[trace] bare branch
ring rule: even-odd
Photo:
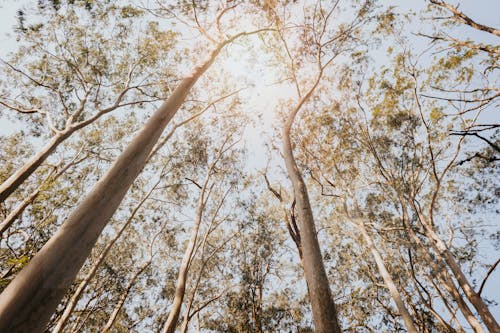
[[[500,259],[497,259],[497,260],[490,268],[486,274],[486,275],[481,284],[480,288],[478,292],[478,295],[481,295],[482,292],[487,280],[495,269],[500,262]]]
[[[478,30],[484,31],[494,35],[500,38],[500,30],[478,23],[473,20],[462,12],[458,10],[458,7],[451,6],[451,5],[443,1],[434,0],[430,0],[431,3],[444,8],[451,12],[456,20],[472,27]]]

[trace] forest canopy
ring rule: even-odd
[[[3,35],[9,44],[0,57],[0,332],[322,332],[500,332],[500,285],[499,166],[500,157],[499,78],[500,38],[499,5],[487,1],[472,6],[464,1],[284,0],[185,0],[125,1],[27,0],[0,3],[15,22]]]

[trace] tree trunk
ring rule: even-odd
[[[193,304],[195,296],[202,278],[203,272],[208,261],[205,257],[205,248],[210,231],[212,227],[212,223],[208,227],[203,238],[201,245],[201,267],[199,268],[195,284],[194,285],[191,296],[188,301],[186,306],[185,313],[181,327],[181,333],[186,333],[189,325],[191,308]],[[212,222],[215,220],[212,218]]]
[[[130,216],[110,242],[106,246],[100,254],[96,261],[80,283],[68,302],[63,313],[51,333],[61,333],[67,321],[70,317],[81,295],[94,276],[97,270],[102,263],[113,246],[122,235],[146,200],[147,200],[155,188],[154,186],[145,196],[133,210]]]
[[[450,268],[458,283],[469,301],[474,307],[483,321],[485,325],[491,333],[500,333],[500,327],[497,322],[480,296],[476,293],[453,256],[444,243],[440,238],[437,238],[436,243],[438,249],[444,257],[444,259]]]
[[[47,142],[41,150],[18,170],[13,174],[4,182],[0,186],[0,204],[4,201],[27,179],[56,149],[71,133],[67,131],[65,131],[52,137],[49,142]]]
[[[179,271],[174,298],[170,312],[162,330],[162,333],[174,333],[176,328],[184,298],[189,269],[197,239],[200,225],[202,220],[205,203],[205,193],[211,174],[214,163],[207,171],[206,177],[202,186],[199,198],[196,220],[191,232],[190,238],[185,251]]]
[[[302,261],[312,309],[315,331],[319,333],[340,333],[341,331],[337,319],[337,312],[331,294],[328,280],[323,262],[322,256],[317,237],[314,219],[308,196],[306,185],[301,175],[295,160],[293,153],[290,136],[290,131],[297,113],[308,98],[309,98],[318,82],[316,84],[289,115],[283,129],[283,153],[287,171],[293,187],[296,202],[299,230],[301,242],[303,259]]]
[[[210,52],[208,58],[195,68],[190,75],[183,80],[170,96],[151,117],[108,171],[67,219],[63,225],[9,285],[0,296],[0,332],[42,332],[66,290],[71,284],[85,261],[103,229],[117,208],[131,185],[142,169],[149,154],[166,126],[183,103],[191,88],[199,78],[213,62],[223,46],[235,38],[220,44]]]
[[[357,222],[359,223],[352,222],[355,226],[361,233],[364,239],[374,258],[380,274],[382,277],[395,303],[409,333],[418,333],[411,316],[406,307],[394,282],[390,274],[387,270],[384,262],[380,254],[367,231],[362,221]]]
[[[151,261],[148,261],[140,267],[136,273],[132,277],[127,286],[125,290],[121,295],[119,300],[114,309],[107,322],[100,333],[108,333],[114,324],[115,321],[127,298],[130,291],[135,284],[138,277],[151,263]]]
[[[428,251],[428,248],[424,246],[421,241],[411,227],[410,225],[406,226],[406,227],[415,243],[421,249],[425,259],[438,279],[444,287],[456,302],[462,313],[464,317],[471,326],[475,333],[485,333],[479,321],[472,312],[467,304],[463,299],[462,296],[457,288],[454,284],[446,268],[442,267],[435,263],[434,259],[431,256]]]
[[[421,212],[417,211],[418,215],[424,226],[426,233],[431,240],[437,252],[436,254],[442,257],[447,264],[468,300],[474,307],[483,321],[485,325],[491,333],[500,333],[500,327],[497,322],[480,296],[476,293],[450,251],[446,245],[436,232],[428,220]]]

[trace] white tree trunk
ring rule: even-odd
[[[162,330],[162,333],[174,333],[176,328],[185,293],[189,270],[189,268],[198,237],[199,228],[202,221],[205,204],[205,192],[212,172],[212,168],[209,168],[205,179],[201,189],[197,210],[196,220],[191,232],[189,240],[182,260],[181,266],[179,270],[173,303],[167,319]]]
[[[396,285],[393,280],[392,277],[386,268],[385,264],[380,254],[367,231],[362,221],[352,222],[355,227],[360,231],[365,241],[375,260],[378,270],[390,292],[391,296],[395,303],[399,312],[402,317],[408,332],[413,333],[418,333],[418,331],[414,324],[413,320],[402,299]]]

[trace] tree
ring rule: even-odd
[[[207,162],[206,173],[204,180],[199,184],[194,181],[191,182],[200,188],[200,192],[196,214],[196,216],[181,264],[179,270],[175,292],[175,296],[167,319],[163,327],[162,332],[167,333],[173,333],[176,328],[184,298],[186,290],[186,285],[188,281],[188,276],[197,245],[198,241],[200,226],[202,222],[207,204],[215,184],[211,178],[217,173],[218,165],[224,157],[225,154],[234,146],[235,142],[230,142],[232,136],[228,136],[224,142],[218,147],[214,157],[210,163]],[[216,219],[219,212],[230,189],[222,197],[213,214],[212,221]]]
[[[495,86],[496,82],[495,71],[500,55],[499,47],[494,43],[500,34],[499,30],[474,20],[466,13],[460,10],[458,6],[453,6],[444,1],[431,0],[429,6],[429,10],[436,25],[431,32],[421,32],[420,35],[432,41],[433,47],[446,52],[441,58],[437,66],[441,66],[441,76],[456,76],[456,80],[450,85],[446,86],[441,83],[442,80],[437,77],[431,90],[421,96],[449,103],[456,109],[455,113],[467,119],[477,117],[474,113],[479,112],[483,114],[493,113],[495,104],[500,94]],[[458,163],[463,163],[476,159],[482,159],[487,165],[499,160],[498,154],[500,150],[497,135],[499,125],[484,116],[485,120],[476,121],[474,125],[467,125],[458,126],[450,131],[450,135],[465,136],[476,139],[487,146],[479,150],[468,152],[468,156]],[[450,27],[457,27],[464,31],[463,36],[455,37]],[[476,36],[470,32],[483,32]],[[444,65],[448,69],[448,73],[442,70]],[[491,35],[493,40],[488,39]]]
[[[44,146],[0,185],[0,203],[4,201],[33,173],[40,167],[59,146],[73,134],[115,110],[133,106],[139,106],[164,99],[165,93],[164,85],[168,85],[171,79],[167,70],[156,67],[160,59],[171,52],[175,43],[174,34],[170,31],[162,31],[152,22],[146,31],[140,32],[136,22],[143,16],[143,11],[127,7],[100,4],[89,11],[77,5],[67,5],[57,10],[38,9],[37,15],[42,23],[35,22],[26,27],[22,20],[18,32],[20,50],[7,61],[2,60],[6,75],[17,85],[5,87],[0,95],[0,103],[5,109],[17,113],[21,120],[28,115],[34,136],[45,136],[48,140]],[[104,36],[101,27],[107,25],[111,28],[112,36]],[[116,49],[131,50],[125,53],[115,53]],[[37,58],[25,56],[37,53]]]
[[[316,331],[321,332],[340,332],[340,328],[321,254],[312,210],[306,185],[294,157],[291,138],[292,127],[299,111],[303,108],[316,91],[326,69],[339,54],[350,46],[346,46],[354,39],[356,27],[364,22],[371,4],[367,2],[362,3],[350,24],[337,26],[337,32],[331,25],[332,16],[338,3],[334,3],[331,7],[323,8],[322,2],[318,2],[313,7],[310,22],[305,22],[302,27],[304,36],[303,45],[298,46],[298,56],[292,53],[287,37],[283,31],[280,32],[280,38],[283,43],[289,63],[291,79],[296,89],[298,99],[295,104],[285,116],[282,132],[283,156],[289,178],[292,184],[296,204],[299,236],[302,256],[302,263],[308,288]],[[316,74],[311,78],[307,78],[307,85],[298,80],[300,67],[309,68],[304,64],[298,65],[301,61],[305,62],[311,58]],[[334,52],[327,53],[328,49],[334,49]],[[309,29],[310,25],[314,29]]]
[[[0,331],[105,332],[311,332],[315,331],[459,333],[495,331],[495,282],[499,261],[491,256],[500,245],[495,220],[498,201],[495,129],[477,131],[493,123],[497,59],[495,35],[467,24],[481,24],[482,19],[461,7],[448,7],[442,1],[404,6],[424,8],[422,13],[367,1],[157,1],[148,8],[107,2],[42,0],[18,12],[19,49],[0,65],[0,100],[8,105],[0,119],[19,124],[0,137],[0,180],[15,174],[52,136],[48,118],[60,132],[89,89],[82,121],[92,118],[101,109],[115,104],[130,66],[137,65],[130,87],[122,102],[140,102],[102,116],[68,136],[0,206],[0,292]],[[213,50],[205,61],[198,62],[201,50]],[[153,99],[167,99],[155,114]],[[22,73],[48,86],[39,86]],[[121,42],[123,49],[108,48]],[[26,114],[31,108],[43,111]]]
[[[229,37],[216,41],[208,56],[184,78],[165,101],[151,117],[104,176],[67,219],[65,223],[9,285],[0,296],[0,329],[5,330],[25,330],[38,331],[42,330],[62,297],[66,288],[71,284],[95,243],[102,230],[115,211],[133,181],[141,171],[148,156],[163,130],[183,103],[191,88],[202,74],[209,68],[223,47],[240,37],[259,32],[264,30],[259,30],[252,32],[241,32]],[[224,8],[217,17],[217,27],[220,28],[220,18],[229,8]]]

